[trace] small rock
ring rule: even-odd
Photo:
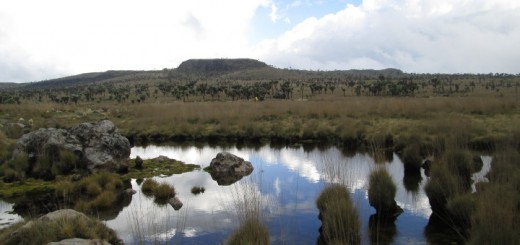
[[[170,198],[168,202],[176,211],[180,209],[183,205],[183,203],[176,197],[172,197],[174,198]]]

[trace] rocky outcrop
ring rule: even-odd
[[[118,133],[113,123],[107,120],[103,120],[95,124],[87,123],[83,123],[68,130],[64,129],[44,128],[24,135],[17,141],[13,156],[15,157],[20,154],[25,154],[29,157],[29,162],[36,162],[37,158],[44,155],[51,158],[59,157],[59,152],[63,150],[73,152],[78,158],[81,165],[90,170],[97,169],[122,170],[128,168],[128,161],[130,153],[130,144],[128,139]]]
[[[208,171],[211,175],[214,180],[216,180],[219,185],[229,185],[239,180],[244,176],[248,175],[253,171],[253,167],[251,163],[237,156],[227,152],[220,152],[211,162]]]

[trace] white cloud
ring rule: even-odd
[[[33,77],[48,78],[59,75],[113,69],[160,69],[164,67],[175,67],[183,60],[191,58],[230,57],[249,57],[249,45],[247,36],[250,31],[249,23],[258,6],[269,6],[270,0],[255,0],[247,1],[235,0],[213,1],[209,0],[193,1],[168,1],[164,0],[151,2],[117,0],[108,2],[99,0],[83,2],[61,0],[37,1],[3,1],[0,10],[0,55],[2,59],[0,66],[3,80],[25,81]],[[45,74],[39,74],[41,70],[46,70]]]
[[[349,5],[343,10],[317,19],[312,16],[278,38],[264,41],[256,47],[256,53],[261,59],[280,67],[294,67],[308,69],[338,69],[395,67],[411,72],[501,72],[516,73],[520,72],[517,65],[520,61],[520,50],[518,46],[520,39],[520,2],[511,0],[488,1],[480,0],[461,0],[457,1],[447,0],[364,0],[360,6]]]
[[[252,27],[252,19],[259,7],[270,8],[269,18],[278,25],[292,22],[287,16],[279,10],[272,0],[175,1],[159,0],[152,3],[134,0],[121,0],[107,1],[95,0],[84,2],[61,0],[38,1],[34,0],[4,0],[0,6],[0,82],[13,81],[17,82],[39,80],[77,73],[115,69],[161,69],[165,67],[174,67],[184,60],[191,58],[220,58],[249,57],[263,60],[278,67],[291,67],[307,69],[335,69],[396,67],[410,72],[499,72],[518,73],[520,60],[520,0],[365,0],[359,5],[348,5],[342,10],[319,18],[311,17],[295,25],[292,29],[276,38],[252,44],[249,36],[256,31]],[[311,4],[324,5],[302,0],[287,3],[286,7]]]

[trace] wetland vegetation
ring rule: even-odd
[[[427,241],[432,244],[455,243],[483,244],[490,243],[512,244],[520,242],[518,222],[520,218],[519,204],[520,158],[520,76],[504,74],[407,74],[397,70],[365,71],[305,71],[273,68],[262,63],[249,60],[226,61],[222,60],[205,61],[194,60],[176,69],[156,71],[108,71],[15,86],[0,89],[0,197],[8,202],[21,203],[30,194],[52,193],[52,205],[47,202],[46,211],[68,207],[93,215],[124,200],[119,193],[146,178],[141,187],[144,193],[153,177],[167,176],[200,170],[201,163],[151,157],[131,159],[126,173],[92,173],[75,171],[76,156],[66,151],[40,156],[33,166],[21,154],[13,158],[14,142],[24,134],[42,128],[69,128],[80,123],[109,119],[133,145],[176,143],[196,145],[225,146],[263,145],[311,148],[333,146],[349,155],[358,152],[369,154],[377,163],[386,164],[395,156],[403,160],[404,178],[392,182],[386,175],[370,177],[373,186],[391,194],[392,183],[402,184],[409,190],[422,191],[423,186],[433,212],[424,230]],[[355,229],[358,204],[347,194],[340,207],[348,217],[330,215],[334,202],[321,196],[317,200],[323,224],[319,242],[338,240],[354,244],[360,243],[359,230],[345,230],[345,226]],[[472,190],[472,176],[483,167],[479,159],[484,154],[493,158],[487,181],[476,184],[476,192]],[[265,226],[265,221],[258,215],[240,222],[242,228],[229,239],[230,243],[240,234]],[[174,197],[176,189],[151,185],[150,190],[158,199]],[[395,234],[395,225],[387,224],[374,230],[377,243],[392,243],[392,239],[377,238],[379,233]],[[386,204],[380,209],[388,209],[392,198],[374,196],[369,188],[368,197],[384,198],[373,202]],[[28,219],[42,215],[41,211],[19,212]],[[252,237],[273,233],[270,226]],[[204,186],[206,193],[195,198],[205,198],[211,188]],[[339,187],[324,187],[323,195],[330,189]],[[16,211],[28,206],[20,204]],[[343,189],[353,192],[346,184]],[[337,174],[339,169],[328,169]],[[200,187],[197,182],[189,187]]]

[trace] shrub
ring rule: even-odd
[[[387,170],[384,168],[379,168],[371,172],[369,179],[368,197],[370,205],[375,208],[378,213],[389,213],[395,211],[397,207],[395,200],[396,190],[396,186]]]
[[[346,188],[340,185],[332,185],[323,190],[317,200],[317,206],[320,211],[320,217],[322,222],[322,226],[319,239],[318,244],[359,244],[361,240],[360,235],[361,224],[360,223],[358,214],[351,200],[350,195]]]
[[[227,244],[230,245],[240,245],[247,244],[264,245],[270,244],[270,238],[268,230],[258,219],[254,219],[250,218],[241,224],[239,228],[234,232],[231,235],[228,239]]]

